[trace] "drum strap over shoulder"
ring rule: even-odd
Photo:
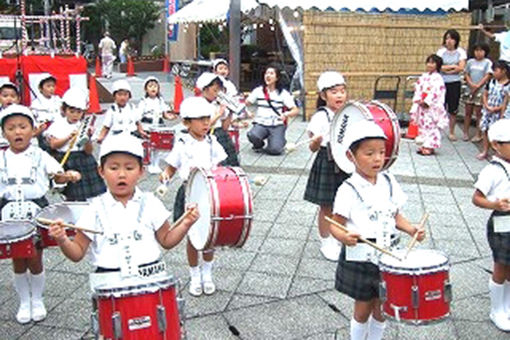
[[[351,187],[356,194],[360,201],[363,203],[364,201],[361,195],[354,185],[352,183],[351,184],[349,179],[348,179],[343,182],[345,183]],[[393,188],[391,180],[388,174],[386,173],[382,173],[382,174],[387,181],[389,186],[390,195],[390,199],[392,199],[393,195]]]
[[[499,161],[495,160],[491,160],[489,163],[495,166],[500,168],[504,171],[507,178],[510,182],[510,176],[505,166]]]

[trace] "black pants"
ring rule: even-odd
[[[247,135],[248,139],[253,145],[255,149],[262,149],[264,146],[264,142],[267,138],[267,145],[264,151],[271,155],[279,155],[283,153],[286,142],[285,135],[286,130],[286,126],[284,125],[268,126],[255,123],[252,128]]]
[[[453,115],[457,114],[458,110],[461,91],[461,83],[462,82],[458,81],[457,82],[445,83],[446,87],[445,106],[446,109],[449,114]]]

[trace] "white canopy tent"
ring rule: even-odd
[[[168,24],[187,23],[203,23],[222,22],[227,20],[228,13],[230,4],[230,0],[196,0],[182,8],[170,16],[168,17]],[[246,14],[258,6],[257,0],[241,0],[241,12]]]

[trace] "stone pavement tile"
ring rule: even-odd
[[[469,322],[486,322],[490,323],[489,315],[490,309],[490,300],[488,294],[484,294],[457,300],[452,301],[452,315],[456,322],[460,321]]]
[[[14,272],[13,274],[12,263],[8,266],[0,266],[0,306],[5,301],[11,298],[15,295],[13,284]]]
[[[260,159],[262,155],[260,153],[256,153],[252,150],[251,149],[251,143],[250,145],[246,145],[248,146],[242,150],[241,155],[241,161],[240,159],[241,166],[250,166],[254,164]]]
[[[235,292],[242,279],[243,273],[239,271],[236,271],[223,268],[213,268],[213,276],[216,287],[218,290],[231,292]]]
[[[286,156],[285,154],[279,155],[269,155],[265,154],[262,152],[260,158],[251,165],[256,166],[261,166],[268,167],[279,168]],[[255,151],[251,150],[249,152],[255,153]]]
[[[322,299],[331,307],[338,312],[336,312],[341,318],[342,322],[338,322],[337,328],[345,327],[349,325],[349,320],[352,318],[354,309],[354,299],[348,296],[341,293],[334,289],[332,289],[325,292],[318,293],[317,295]]]
[[[454,235],[452,235],[452,239],[434,239],[437,250],[438,249],[445,253],[449,258],[450,264],[452,264],[477,258],[480,256],[473,241],[469,239],[456,239]]]
[[[425,210],[424,209],[421,203],[417,203],[407,202],[403,205],[402,210],[402,212],[405,217],[410,221],[419,221],[421,218]]]
[[[446,214],[437,213],[433,212],[429,212],[429,216],[427,224],[431,227],[433,232],[435,226],[445,226],[458,228],[467,227],[463,217],[461,213],[457,211],[458,212],[453,212]]]
[[[43,252],[43,265],[45,269],[51,269],[61,264],[65,259],[63,255],[58,247],[49,247],[51,248],[46,248]]]
[[[269,175],[268,180],[261,190],[257,195],[257,199],[285,200],[287,199],[295,185],[299,177],[300,176],[294,175]]]
[[[252,252],[246,252],[238,250],[232,249],[227,249],[225,250],[216,252],[215,257],[215,267],[236,270],[240,270],[244,271],[249,268],[256,254]]]
[[[422,199],[426,206],[430,204],[435,205],[433,204],[446,205],[456,205],[456,201],[454,199],[449,193],[449,191],[446,195],[444,194],[440,194],[422,192]]]
[[[242,281],[237,290],[237,293],[251,295],[255,295],[267,297],[284,298],[286,297],[288,290],[292,281],[292,276],[288,276],[273,274],[255,272],[247,271]]]
[[[299,263],[299,256],[290,257],[271,254],[258,254],[252,263],[250,271],[273,274],[289,275],[294,275],[295,272]]]
[[[265,238],[269,232],[273,229],[273,222],[271,221],[264,221],[260,220],[257,216],[252,223],[252,225],[249,238],[253,237],[251,236],[256,236],[260,237]]]
[[[71,340],[82,339],[86,332],[87,331],[79,331],[71,329],[51,327],[41,325],[37,324],[38,325],[33,326],[29,331],[22,335],[22,339],[50,339],[67,340]]]
[[[410,183],[404,183],[401,179],[400,181],[397,175],[397,180],[399,183],[403,191],[408,195],[411,193],[419,193],[419,186],[418,184]]]
[[[268,237],[262,245],[260,249],[260,253],[281,255],[293,257],[298,258],[301,254],[306,240],[294,240],[288,239],[272,238]]]
[[[307,340],[330,340],[335,339],[335,332],[322,332],[304,337],[300,339]]]
[[[17,312],[19,305],[19,300],[16,294],[12,298],[6,301],[0,305],[0,320],[4,320],[15,321],[15,316]],[[59,296],[60,297],[46,296],[45,294],[44,299],[45,306],[49,314],[51,313],[53,309],[59,305],[66,298]]]
[[[337,326],[334,312],[319,298],[315,296],[307,296],[299,298],[257,306],[247,308],[240,310],[226,312],[224,314],[229,323],[234,326],[239,330],[241,339],[277,339],[281,340],[302,338],[311,335],[324,331],[328,331],[333,332]]]
[[[297,223],[293,224],[289,223],[280,224],[276,222],[269,232],[268,237],[275,238],[285,239],[306,240],[313,224]]]
[[[250,234],[247,239],[245,243],[241,249],[244,251],[253,252],[258,252],[266,237],[264,236],[253,235],[252,231]]]
[[[289,201],[303,201],[304,199],[304,195],[308,179],[308,175],[306,174],[301,175],[298,180],[289,197]]]
[[[438,200],[434,202],[435,201],[424,202],[425,208],[426,211],[430,213],[434,213],[446,214],[455,213],[459,212],[459,209],[456,203],[447,203],[438,199]],[[442,196],[437,196],[440,197]]]
[[[297,201],[288,202],[282,209],[281,212],[276,221],[276,223],[283,224],[293,224],[308,225],[312,224],[315,219],[317,208],[317,206],[308,202],[304,201],[299,202]]]
[[[196,297],[189,295],[187,288],[186,291],[182,293],[185,300],[185,315],[186,319],[194,317],[218,313],[224,311],[233,293],[231,292],[220,291],[216,291],[213,295],[207,296],[208,295],[203,295],[199,297]]]
[[[265,304],[269,302],[277,301],[279,299],[275,298],[262,296],[258,296],[239,294],[235,294],[231,299],[227,307],[227,310],[234,310],[256,305]]]
[[[164,251],[163,254],[164,259],[169,263],[176,264],[187,264],[186,246],[187,240],[183,239],[177,246],[169,250]]]
[[[401,340],[398,336],[398,330],[397,328],[398,326],[391,322],[387,321],[386,328],[384,331],[383,336],[383,340]],[[334,339],[342,340],[346,340],[350,339],[350,322],[349,320],[346,327],[344,327],[337,329],[335,333],[334,332]],[[432,338],[430,339],[434,339],[436,338]]]
[[[307,295],[328,290],[334,288],[334,280],[327,280],[315,279],[303,277],[296,277],[292,283],[288,296],[293,297],[303,295]]]
[[[224,340],[235,339],[239,339],[229,330],[229,326],[221,315],[212,315],[210,316],[199,317],[187,320],[185,325],[186,333],[188,339],[199,340],[216,340],[220,339]]]
[[[0,332],[2,339],[31,339],[22,335],[28,331],[35,325],[31,323],[24,325],[22,325],[16,322],[14,318],[12,320],[6,321],[2,321],[0,327]]]
[[[433,185],[421,184],[419,184],[419,189],[421,193],[425,196],[431,194],[438,195],[442,195],[450,197],[452,197],[452,193],[449,187]]]
[[[70,295],[79,287],[88,282],[88,275],[81,274],[63,273],[51,271],[46,273],[46,281],[45,296],[59,296],[66,297]]]
[[[476,244],[482,256],[487,256],[492,254],[492,252],[489,245],[486,234],[486,229],[484,224],[479,224],[481,225],[477,228],[469,228],[473,236],[475,244]]]
[[[434,239],[442,240],[449,239],[456,239],[454,240],[460,239],[464,241],[473,241],[471,235],[470,230],[467,226],[463,225],[459,226],[460,225],[448,225],[438,224],[436,225],[430,224],[430,228]]]
[[[453,264],[450,269],[450,282],[452,283],[453,295],[454,300],[470,297],[476,295],[485,294],[489,291],[487,286],[489,278],[489,274],[484,269],[485,262],[482,260],[477,260],[464,263]]]
[[[328,280],[334,279],[337,265],[337,263],[325,260],[303,258],[299,266],[297,271],[296,276],[301,277],[307,277]]]
[[[257,221],[270,222],[274,222],[279,214],[281,209],[285,203],[285,198],[281,199],[276,199],[276,197],[273,199],[261,199],[257,196],[254,201],[254,220]]]
[[[402,323],[390,322],[391,323],[390,327],[397,329],[397,335],[396,339],[403,340],[428,340],[432,339],[437,340],[451,340],[462,339],[458,337],[453,321],[451,320],[446,320],[436,324],[432,324],[424,326],[416,326]]]
[[[91,300],[77,299],[73,296],[63,301],[50,312],[45,320],[40,323],[41,325],[51,327],[63,328],[70,329],[84,333],[90,328],[90,316],[92,312],[92,307]]]
[[[70,260],[65,257],[63,261],[53,266],[51,270],[65,273],[82,274],[88,274],[94,271],[94,267],[87,257],[83,259],[77,263]]]
[[[317,240],[310,240],[306,242],[303,253],[302,258],[306,258],[324,259],[324,258],[320,251],[321,242]]]
[[[508,333],[503,332],[499,330],[489,321],[481,322],[461,321],[457,321],[454,323],[457,330],[459,340],[476,340],[480,339],[501,340],[508,340],[509,336]]]

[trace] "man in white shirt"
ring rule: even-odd
[[[493,33],[488,31],[484,28],[483,24],[480,24],[479,28],[486,36],[500,43],[500,53],[499,60],[503,60],[508,64],[510,64],[510,31],[505,31],[498,33]]]
[[[108,31],[106,31],[103,38],[100,40],[98,48],[99,48],[101,54],[102,64],[102,70],[105,78],[112,78],[112,73],[113,63],[115,59],[114,52],[112,52],[116,49],[116,45],[113,39],[111,39]]]

